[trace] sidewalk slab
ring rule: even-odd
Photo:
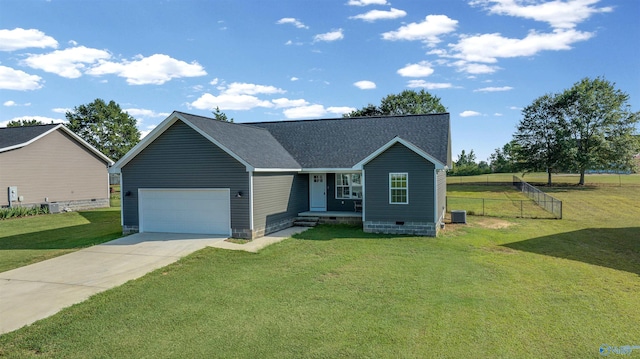
[[[216,242],[209,245],[211,247],[233,250],[240,250],[255,253],[269,245],[276,243],[291,237],[296,234],[301,233],[311,228],[309,227],[291,227],[253,240],[245,244],[239,244],[223,241]]]

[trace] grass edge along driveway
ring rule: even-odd
[[[27,217],[0,221],[0,272],[20,267],[68,253],[76,250],[122,237],[122,232],[120,224],[120,208],[104,208],[101,209]]]

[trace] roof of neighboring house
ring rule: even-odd
[[[445,166],[450,163],[449,132],[449,114],[426,114],[421,115],[366,117],[312,120],[251,123],[251,125],[265,128],[296,158],[303,168],[350,168],[363,159],[397,137],[409,142],[430,155]]]
[[[92,146],[62,124],[51,124],[47,125],[24,126],[0,128],[0,153],[24,147],[32,143],[54,131],[60,130],[72,137],[73,139],[93,153],[108,164],[112,165],[114,162],[105,155]]]
[[[32,126],[12,127],[0,128],[0,153],[9,149],[22,147],[26,145],[41,136],[45,134],[52,129],[59,125],[54,124],[48,125],[40,125]]]
[[[225,122],[206,117],[175,111],[114,165],[114,170],[118,171],[179,119],[228,153],[252,171],[320,169],[349,169],[362,164],[362,161],[393,143],[399,142],[407,146],[429,160],[439,162],[441,168],[451,164],[449,114],[438,114],[310,120],[249,123],[242,124]]]

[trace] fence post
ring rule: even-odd
[[[523,200],[520,200],[521,208],[520,207],[521,211],[521,218],[525,218],[523,216]]]
[[[485,216],[485,200],[486,199],[482,198],[482,215]]]

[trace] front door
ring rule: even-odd
[[[323,173],[319,174],[313,174],[313,173],[309,175],[310,185],[310,211],[326,211],[326,174]]]

